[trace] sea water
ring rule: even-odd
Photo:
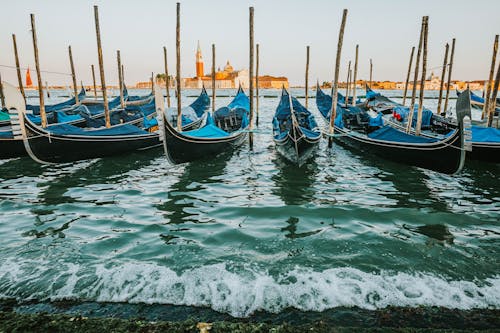
[[[336,145],[330,151],[324,139],[313,159],[301,168],[289,164],[277,154],[272,140],[271,121],[280,93],[277,89],[260,91],[259,124],[256,128],[253,151],[245,144],[235,151],[197,162],[180,165],[169,164],[161,149],[62,165],[40,165],[27,158],[0,161],[0,298],[42,302],[69,300],[80,302],[104,302],[185,305],[195,308],[206,307],[236,317],[249,317],[260,311],[277,313],[291,307],[303,311],[317,311],[354,306],[364,309],[379,309],[388,306],[436,306],[461,309],[500,308],[500,165],[468,162],[460,175],[452,176],[394,163]],[[236,90],[218,90],[217,107],[227,105]],[[200,90],[183,91],[183,105],[194,101]],[[313,97],[308,105],[322,124]],[[425,106],[435,110],[437,99],[428,99]],[[294,96],[304,96],[303,89],[291,89]],[[390,96],[402,96],[400,91],[382,92]],[[129,90],[131,94],[148,92]],[[52,101],[65,100],[54,96]]]

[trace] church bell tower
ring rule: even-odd
[[[204,66],[201,51],[200,44],[198,40],[198,42],[196,56],[196,77],[199,78],[204,76]]]

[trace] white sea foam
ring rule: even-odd
[[[168,268],[157,264],[136,262],[99,264],[91,267],[76,264],[5,260],[0,265],[0,297],[15,297],[21,300],[29,299],[52,300],[72,298],[95,301],[204,306],[239,317],[248,316],[258,310],[277,312],[288,307],[311,311],[318,311],[341,306],[356,306],[367,309],[374,309],[389,306],[413,306],[424,305],[463,309],[500,307],[500,276],[494,276],[482,281],[451,280],[428,273],[410,273],[392,272],[368,273],[349,267],[333,268],[318,272],[311,269],[297,268],[277,276],[272,276],[267,272],[248,268],[233,271],[224,264],[209,265],[187,270],[179,274]]]

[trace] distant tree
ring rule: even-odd
[[[324,81],[321,86],[323,88],[331,88],[332,86],[330,81]]]

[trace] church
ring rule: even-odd
[[[215,74],[215,87],[218,89],[228,89],[237,88],[241,85],[244,89],[248,89],[249,85],[249,73],[247,69],[239,70],[235,70],[228,60],[222,71],[219,67]],[[200,44],[198,40],[196,55],[196,76],[192,78],[188,78],[182,79],[181,83],[183,88],[197,88],[199,89],[203,87],[207,88],[212,88],[212,80],[211,73],[207,74],[204,73],[204,64]],[[285,77],[275,77],[267,75],[265,76],[259,76],[259,88],[276,88],[280,89],[283,85],[288,89],[288,79]]]

